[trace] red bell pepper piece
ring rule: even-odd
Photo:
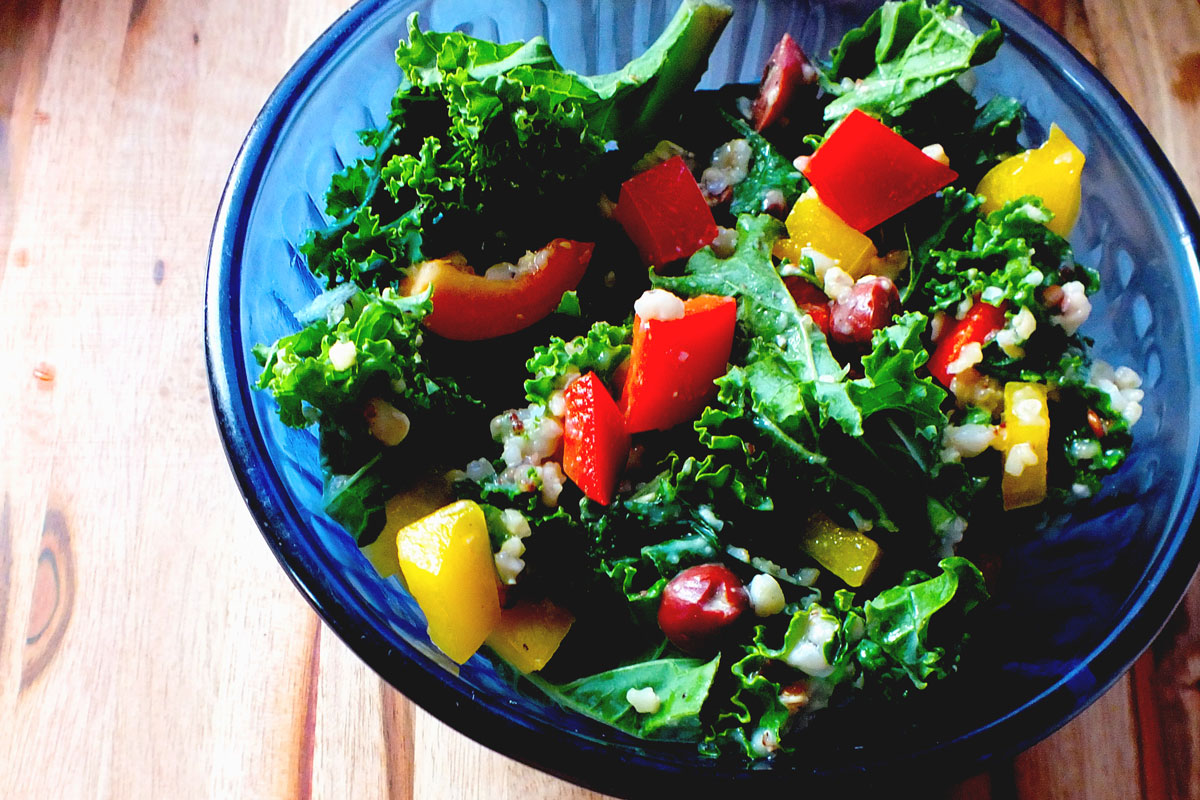
[[[761,131],[779,121],[790,103],[797,88],[802,85],[814,83],[818,74],[809,64],[804,53],[788,33],[784,33],[766,63],[758,95],[751,108],[752,123],[756,131]]]
[[[695,418],[716,393],[715,380],[724,374],[731,350],[736,320],[736,303],[733,298],[710,295],[704,295],[684,301],[684,317],[668,320],[635,318],[629,367],[619,404],[625,418],[626,429],[631,433],[657,429],[665,430]]]
[[[821,201],[851,226],[863,233],[950,183],[959,176],[955,171],[935,160],[882,123],[856,108],[843,120],[809,160],[803,172],[816,189]]]
[[[973,343],[983,344],[993,335],[1004,327],[1006,303],[998,307],[977,299],[961,320],[956,321],[953,328],[943,334],[928,362],[930,373],[944,386],[948,388],[954,376],[948,372],[948,366],[958,359],[964,347]]]
[[[563,468],[566,475],[575,482],[587,497],[605,505],[612,503],[619,478],[627,462],[630,445],[630,438],[620,411],[596,373],[590,372],[570,383],[564,392],[566,404],[563,446]]]
[[[559,238],[551,241],[538,255],[545,254],[540,268],[508,280],[494,280],[478,274],[468,266],[444,258],[421,263],[400,286],[404,294],[418,294],[431,285],[433,309],[422,321],[428,329],[448,339],[470,341],[491,338],[522,330],[549,315],[561,301],[564,292],[576,288],[586,271],[594,248],[594,243],[573,241]]]
[[[681,157],[676,156],[624,181],[614,215],[635,245],[646,265],[662,265],[691,255],[702,247],[711,243],[718,232],[711,210],[705,201],[698,184]]]

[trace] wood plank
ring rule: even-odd
[[[1016,758],[1014,762],[1014,777],[1018,797],[1045,800],[1097,800],[1141,797],[1141,783],[1135,743],[1137,739],[1136,723],[1132,712],[1128,679],[1123,679],[1069,725]]]
[[[1200,634],[1200,593],[1194,585],[1168,625],[1149,650],[1135,665],[1133,672],[1134,698],[1141,743],[1144,796],[1153,800],[1181,800],[1200,797]]]
[[[200,337],[206,243],[221,186],[246,129],[282,73],[348,4],[348,0],[10,0],[0,5],[0,375],[0,654],[0,766],[6,797],[178,797],[599,798],[502,757],[460,736],[391,690],[319,622],[279,569],[236,492],[211,422]],[[1200,589],[1193,589],[1174,620],[1136,670],[1076,721],[1014,762],[946,790],[951,798],[1200,798]],[[1193,193],[1200,189],[1194,132],[1200,129],[1200,6],[1187,0],[1026,0],[1110,76],[1163,144]]]

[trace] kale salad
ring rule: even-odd
[[[970,27],[956,6],[912,0],[886,2],[824,57],[811,58],[785,33],[765,65],[761,83],[695,90],[732,10],[704,0],[685,0],[653,46],[618,72],[588,76],[563,68],[542,38],[507,44],[420,29],[415,13],[395,56],[403,76],[383,128],[359,134],[369,154],[332,176],[325,200],[326,226],[309,232],[300,252],[328,290],[298,315],[298,332],[256,347],[260,389],[273,394],[285,425],[318,430],[326,507],[384,578],[394,575],[425,613],[431,642],[455,663],[484,657],[564,706],[638,737],[693,742],[705,754],[763,760],[787,751],[810,719],[876,703],[920,703],[920,691],[953,675],[968,650],[1005,537],[1037,535],[1039,520],[1094,497],[1126,456],[1143,397],[1138,374],[1093,358],[1081,329],[1100,281],[1066,241],[1079,212],[1085,156],[1057,126],[1027,148],[1022,104],[1010,97],[975,98],[973,71],[1002,47],[999,24]]]

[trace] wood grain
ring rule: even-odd
[[[212,425],[200,337],[207,239],[225,175],[250,122],[285,69],[346,6],[348,0],[8,0],[0,5],[0,375],[0,791],[5,797],[418,798],[591,798],[596,796],[503,758],[458,735],[390,689],[321,625],[275,563],[237,493]],[[1200,590],[1193,588],[1169,626],[1126,678],[1066,728],[1011,761],[944,791],[957,800],[992,798],[1200,799]],[[1191,0],[1029,0],[1026,4],[1064,34],[1107,74],[1151,128],[1195,196],[1200,192],[1200,159],[1193,150],[1200,119],[1200,6]]]

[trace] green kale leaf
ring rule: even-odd
[[[957,649],[962,639],[961,618],[989,597],[982,575],[970,561],[959,556],[941,560],[942,574],[932,578],[918,571],[910,572],[901,584],[884,591],[865,604],[866,636],[858,646],[857,659],[872,680],[883,682],[883,689],[903,694],[907,691],[906,684],[898,679],[902,675],[907,677],[913,688],[924,689],[930,680],[945,678],[957,663]],[[933,615],[940,611],[936,635],[931,634],[930,625]]]
[[[595,99],[585,104],[585,112],[591,128],[597,135],[610,139],[642,136],[670,112],[677,102],[694,88],[707,68],[708,58],[732,14],[732,8],[721,3],[702,0],[684,0],[658,39],[641,55],[616,72],[590,77],[579,76],[580,81],[595,93]]]
[[[558,686],[531,675],[529,679],[551,698],[566,708],[601,721],[632,735],[649,739],[680,741],[695,741],[702,735],[700,712],[707,698],[719,664],[719,656],[707,662],[697,659],[680,658],[660,659],[633,664],[586,677]],[[644,714],[636,711],[625,696],[630,690],[652,688],[659,700],[658,710]]]
[[[734,118],[726,114],[726,118],[738,134],[748,142],[752,153],[749,169],[745,179],[734,186],[730,206],[730,213],[736,217],[742,214],[759,214],[766,211],[765,205],[769,192],[778,192],[783,207],[790,209],[796,200],[810,185],[790,160],[783,156],[767,139],[756,132],[742,120]]]
[[[536,347],[526,366],[532,377],[526,380],[524,385],[527,399],[532,403],[548,405],[552,394],[563,386],[569,375],[593,371],[612,389],[619,393],[619,387],[612,387],[613,372],[629,355],[631,334],[629,325],[619,326],[600,321],[593,324],[586,334],[567,340],[552,336],[547,345]]]
[[[813,406],[794,410],[809,424],[819,426],[832,419],[851,435],[861,434],[861,416],[849,397],[844,380],[847,370],[833,355],[824,337],[808,315],[799,309],[771,260],[771,251],[775,241],[783,235],[783,224],[769,215],[743,215],[738,218],[736,250],[727,258],[718,258],[710,248],[703,248],[688,260],[683,276],[671,277],[651,273],[651,285],[688,297],[711,293],[737,299],[739,328],[746,339],[754,341],[754,351],[745,361],[752,366],[758,360],[771,362],[756,369],[758,380],[747,381],[748,386],[757,383],[769,396],[777,386],[777,367],[792,373]]]
[[[945,238],[940,242],[929,240],[917,249],[914,266],[925,278],[924,291],[931,297],[935,310],[951,309],[966,298],[981,297],[983,301],[996,305],[1006,301],[1043,314],[1038,295],[1039,288],[1079,279],[1090,293],[1098,288],[1098,273],[1074,262],[1072,249],[1065,239],[1045,227],[1052,215],[1039,198],[1031,196],[1014,200],[982,219],[975,218],[973,227],[964,230],[960,223],[969,217],[973,203],[963,203],[964,194],[950,194],[946,202],[959,204],[960,212],[948,217],[940,233]]]
[[[867,697],[892,701],[948,676],[956,667],[968,637],[963,618],[988,597],[980,572],[968,560],[955,556],[938,562],[943,574],[933,578],[917,571],[910,572],[900,584],[884,591],[861,606],[855,605],[853,592],[837,590],[828,606],[814,603],[793,612],[779,647],[769,646],[768,639],[779,632],[766,625],[757,626],[752,644],[745,647],[745,656],[730,666],[735,686],[727,699],[720,703],[703,747],[708,752],[738,751],[753,759],[777,748],[787,752],[786,734],[802,718],[822,709],[860,675]]]
[[[473,262],[511,258],[524,247],[541,244],[577,224],[595,198],[588,186],[608,140],[638,136],[697,82],[730,12],[729,8],[688,0],[652,47],[617,73],[589,78],[561,68],[542,37],[502,45],[454,31],[443,33],[420,31],[415,12],[408,19],[408,40],[399,44],[395,57],[405,79],[393,99],[387,126],[360,136],[372,152],[335,175],[325,200],[329,226],[311,232],[300,248],[311,271],[332,285],[350,280],[365,288],[397,285],[407,267],[421,259],[460,250]]]
[[[357,538],[369,541],[382,525],[388,489],[410,471],[414,462],[401,456],[437,429],[434,418],[450,416],[477,404],[453,379],[434,372],[422,352],[420,323],[431,307],[429,294],[402,298],[389,288],[377,293],[337,288],[309,307],[324,309],[306,327],[267,346],[257,346],[253,353],[263,368],[255,387],[272,393],[282,423],[298,429],[318,424],[324,481],[323,501],[328,513]],[[364,413],[371,400],[383,400],[409,417],[412,432],[402,446],[388,447],[372,435]]]
[[[921,339],[927,320],[922,314],[910,314],[875,335],[872,352],[863,359],[864,377],[852,381],[809,316],[800,311],[771,262],[770,249],[782,226],[770,217],[744,215],[738,219],[739,243],[729,258],[719,259],[707,248],[692,256],[681,276],[652,275],[652,284],[689,297],[708,292],[737,298],[739,330],[748,344],[726,375],[717,380],[718,396],[695,424],[702,446],[740,460],[738,474],[791,475],[788,494],[824,493],[819,503],[875,521],[891,531],[897,527],[881,492],[894,493],[898,484],[891,476],[905,474],[904,488],[923,497],[925,477],[933,467],[932,451],[946,420],[939,407],[945,391],[915,373],[927,358]]]
[[[874,12],[861,27],[849,31],[831,53],[831,62],[822,70],[822,87],[836,98],[825,109],[825,120],[832,122],[840,119],[856,108],[890,123],[916,101],[958,77],[969,68],[991,60],[1004,38],[999,25],[994,19],[982,34],[975,35],[963,20],[959,8],[944,0],[932,7],[923,0],[888,1]]]
[[[434,410],[449,411],[473,400],[463,394],[454,380],[433,374],[420,350],[422,335],[419,324],[431,308],[429,293],[404,298],[388,288],[379,293],[359,293],[330,310],[328,315],[268,346],[256,346],[253,353],[263,368],[255,387],[270,392],[277,402],[280,419],[290,427],[306,427],[321,417],[339,416],[348,411],[361,416],[363,403],[375,395],[404,410]],[[339,358],[331,355],[336,347]]]

